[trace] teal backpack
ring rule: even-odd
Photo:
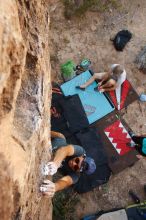
[[[85,60],[82,60],[80,64],[81,68],[84,68],[82,69],[86,70],[90,67],[91,63],[91,61],[87,59],[83,59]]]

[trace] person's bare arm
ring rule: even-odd
[[[68,175],[69,176],[65,176],[60,179],[55,183],[51,182],[53,181],[48,180],[44,180],[40,187],[40,192],[42,192],[44,196],[53,197],[55,193],[56,192],[57,192],[66,188],[72,185],[73,183],[73,182],[72,178]]]
[[[110,80],[105,83],[105,84],[100,86],[99,89],[99,91],[104,92],[115,90],[117,87],[117,82],[116,84],[115,80],[111,79]]]
[[[103,72],[99,73],[94,73],[92,77],[85,83],[79,86],[82,88],[85,88],[91,84],[96,80],[106,80],[108,77],[108,73],[106,72]]]
[[[43,169],[44,175],[54,175],[57,171],[59,167],[60,167],[62,162],[66,157],[71,156],[74,154],[74,149],[73,145],[66,145],[68,146],[63,146],[58,149],[55,154],[54,159],[46,164]]]
[[[96,78],[95,79],[95,75],[93,75],[87,82],[79,86],[82,88],[85,88],[94,82]]]
[[[101,82],[98,83],[102,85],[103,82],[109,79],[110,75],[110,73],[108,72],[103,72],[99,73],[96,73],[96,79]]]
[[[107,87],[103,89],[99,90],[102,92],[106,92],[115,90],[117,87],[115,86],[111,86],[113,87]]]
[[[69,176],[65,176],[58,180],[55,184],[55,192],[62,190],[72,185],[73,183],[73,182],[72,178],[68,175]]]
[[[65,137],[62,133],[53,131],[51,131],[51,137],[54,138],[64,138],[65,140]]]
[[[58,167],[60,167],[61,164],[64,159],[68,156],[72,156],[74,153],[74,149],[72,145],[66,145],[68,146],[64,146],[58,149],[55,154],[53,161],[57,166]]]

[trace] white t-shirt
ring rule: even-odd
[[[122,83],[126,80],[126,72],[124,68],[123,72],[119,77],[117,81],[117,87],[115,91],[116,95],[116,97],[118,105],[118,110],[120,110],[121,95],[121,87]],[[118,66],[120,64],[113,64],[112,63],[111,68],[113,71],[114,67]]]

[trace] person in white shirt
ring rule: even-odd
[[[92,77],[85,83],[79,86],[82,89],[84,89],[96,80],[99,82],[98,85],[98,90],[101,92],[109,91],[114,90],[126,80],[126,72],[124,68],[119,64],[112,64],[110,70],[106,72],[94,73]]]
[[[118,109],[120,109],[120,103],[121,91],[121,87],[122,83],[126,80],[126,72],[124,68],[119,64],[112,64],[110,70],[106,72],[96,73],[94,73],[92,77],[85,83],[79,86],[76,87],[82,90],[86,90],[84,89],[91,84],[96,80],[98,81],[98,86],[94,89],[100,92],[106,92],[114,90],[116,91],[116,96],[118,104]]]

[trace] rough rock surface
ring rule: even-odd
[[[38,219],[47,220],[51,219],[51,201],[42,197],[38,190],[42,177],[39,166],[50,158],[49,147],[50,149],[49,134],[50,125],[49,122],[49,110],[51,98],[50,66],[48,40],[49,32],[49,16],[48,12],[49,6],[49,1],[41,0],[19,0],[17,1],[11,0],[0,1],[0,159],[0,183],[2,192],[0,196],[0,219],[4,220],[15,219],[35,220]]]
[[[13,192],[13,188],[14,184],[11,178],[12,178],[12,174],[9,169],[8,164],[3,155],[1,153],[0,155],[0,182],[1,186],[0,201],[0,219],[6,220],[11,218],[11,214],[13,213],[14,209],[13,196],[12,198]]]

